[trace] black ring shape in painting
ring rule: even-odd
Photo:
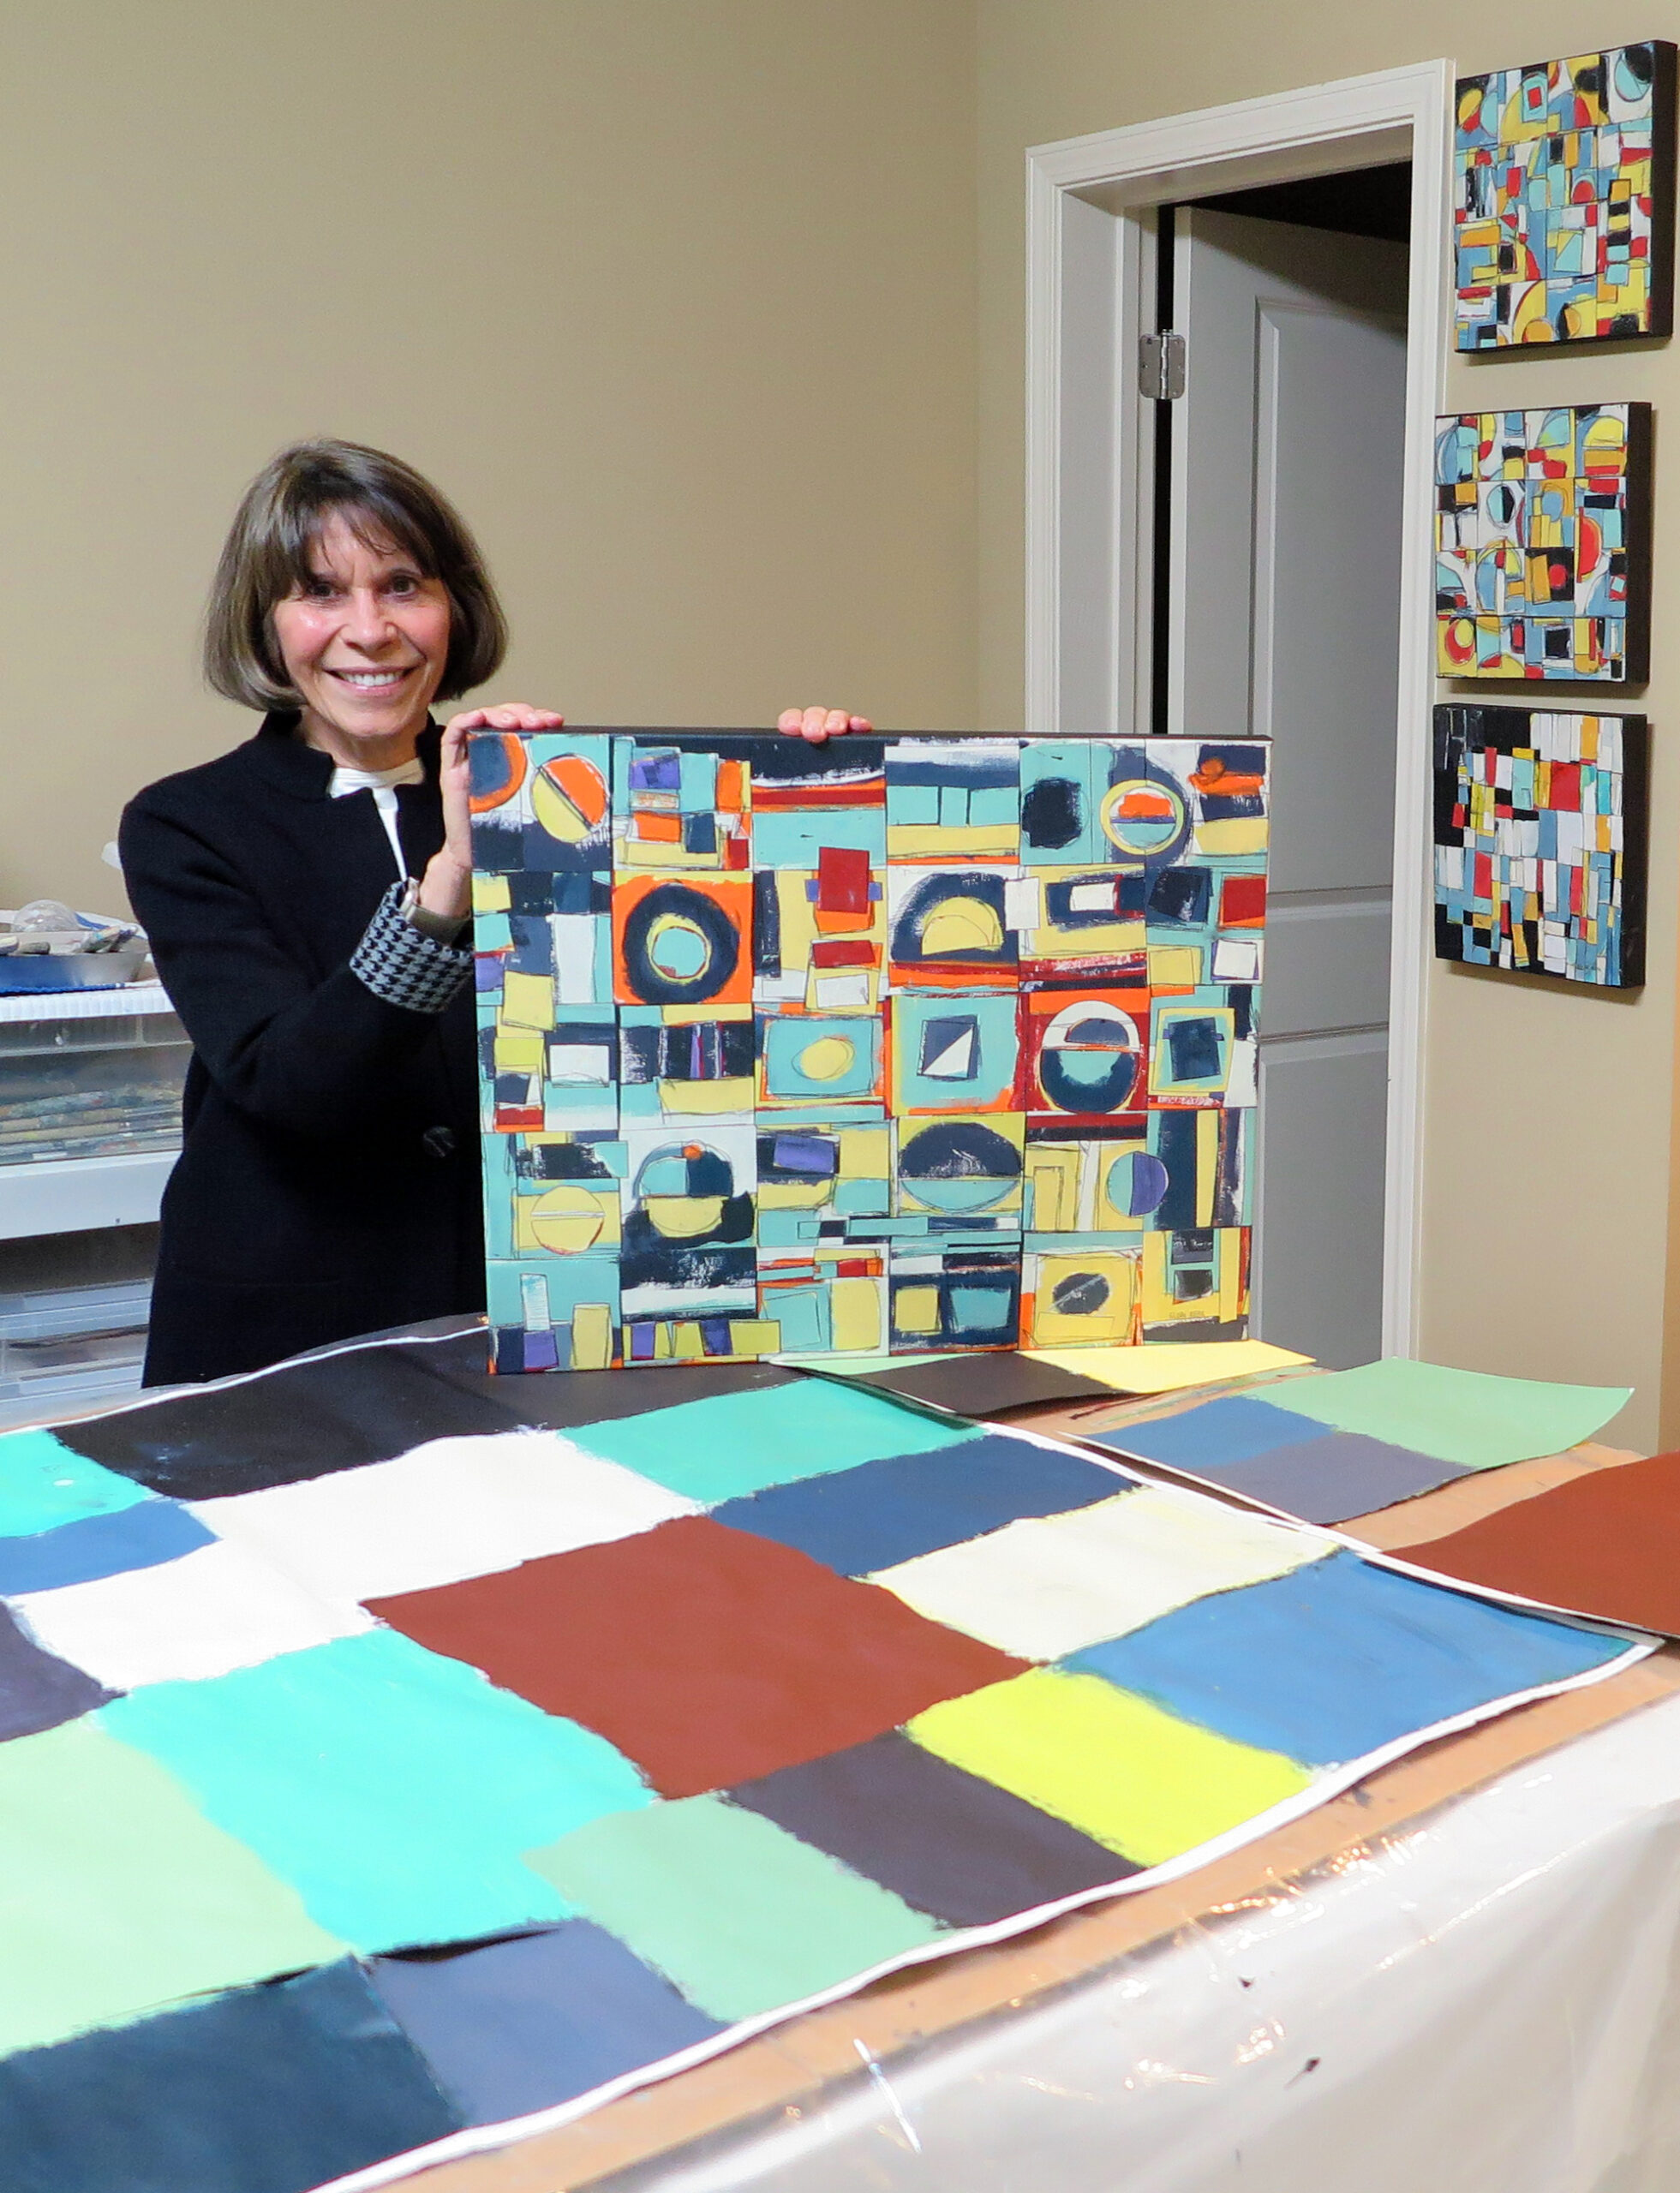
[[[621,952],[626,977],[640,999],[650,1005],[685,1005],[702,1002],[715,995],[733,977],[741,948],[741,935],[724,909],[702,893],[679,881],[657,885],[635,905],[625,919]],[[710,949],[705,965],[691,978],[667,976],[654,965],[649,948],[654,927],[663,917],[685,921],[700,931]]]

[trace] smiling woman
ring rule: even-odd
[[[470,709],[439,727],[431,707],[493,676],[505,650],[505,625],[476,543],[433,485],[395,457],[357,445],[319,439],[280,451],[246,492],[224,546],[208,608],[204,666],[214,688],[265,717],[256,737],[213,762],[152,785],[124,813],[120,843],[125,879],[164,982],[194,1045],[184,1102],[184,1147],[166,1191],[146,1374],[148,1383],[194,1381],[259,1368],[305,1347],[483,1306],[484,1294],[471,961],[469,732],[485,727],[514,734],[560,726],[559,714],[517,702]],[[844,712],[816,708],[784,713],[781,730],[814,738],[870,726]],[[695,979],[685,959],[708,941],[675,929],[649,943],[672,982]],[[517,738],[507,738],[508,767],[523,766]]]

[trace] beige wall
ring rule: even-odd
[[[1648,709],[1654,737],[1648,983],[1629,999],[1433,966],[1426,1063],[1422,1353],[1438,1360],[1522,1375],[1635,1384],[1638,1396],[1615,1429],[1630,1442],[1656,1442],[1666,1354],[1671,1380],[1663,1437],[1680,1444],[1680,1333],[1665,1341],[1670,1226],[1677,913],[1672,847],[1680,840],[1680,773],[1670,759],[1679,714],[1680,640],[1659,583]],[[1626,41],[1671,27],[1657,15],[1582,0],[1505,0],[1471,11],[1450,0],[1390,0],[1359,9],[1330,0],[1256,9],[1250,0],[1200,0],[1190,9],[1103,0],[980,0],[978,90],[980,212],[980,708],[988,726],[1019,726],[1022,705],[1023,152],[1036,143],[1444,55],[1466,72]],[[1663,349],[1453,365],[1446,400],[1468,407],[1645,397],[1680,417],[1680,354]],[[1657,572],[1680,572],[1680,445],[1659,426]]]
[[[279,442],[321,430],[390,445],[434,475],[475,523],[509,602],[517,648],[494,690],[563,708],[574,720],[755,722],[792,700],[838,699],[892,723],[962,726],[973,716],[972,17],[967,0],[56,0],[0,10],[0,505],[7,523],[0,612],[0,905],[46,892],[108,909],[122,893],[98,853],[139,785],[235,744],[254,723],[200,687],[194,653],[203,590],[236,494]]]

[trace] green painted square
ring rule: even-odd
[[[760,1816],[708,1794],[595,1822],[527,1857],[571,1906],[615,1935],[709,2016],[731,2023],[810,1998],[874,1967],[940,1940],[943,1930],[886,1889],[857,1874]]]
[[[566,1436],[590,1453],[616,1461],[702,1503],[715,1504],[777,1485],[845,1470],[888,1456],[927,1452],[973,1437],[972,1426],[964,1422],[936,1421],[876,1394],[814,1379],[720,1395],[628,1419],[575,1428]]]
[[[86,1719],[0,1745],[0,2053],[57,2042],[96,2025],[117,2023],[198,1993],[224,1990],[333,1959],[344,1945],[313,1921],[296,1890],[274,1875],[252,1849],[210,1822],[165,1767]]]
[[[49,1431],[32,1428],[0,1436],[0,1537],[34,1535],[75,1521],[120,1512],[153,1497],[146,1489],[73,1451]]]

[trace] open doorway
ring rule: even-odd
[[[1334,1364],[1414,1351],[1422,1025],[1427,941],[1432,451],[1444,354],[1442,284],[1452,67],[1443,61],[1037,148],[1029,158],[1028,727],[1036,731],[1272,737],[1276,774],[1257,1177],[1255,1330]],[[1139,341],[1167,327],[1187,338],[1181,389],[1163,398],[1139,372]]]
[[[1410,163],[1205,196],[1157,212],[1159,326],[1175,331],[1172,397],[1156,402],[1151,690],[1156,729],[1203,739],[1253,733],[1272,739],[1273,816],[1258,1109],[1250,1146],[1255,1199],[1251,1323],[1259,1336],[1306,1351],[1332,1368],[1372,1359],[1382,1347],[1400,583],[1403,503]]]

